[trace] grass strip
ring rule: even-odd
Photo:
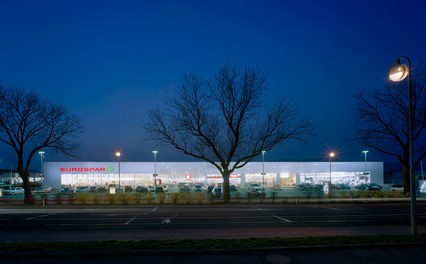
[[[129,251],[164,252],[214,250],[243,250],[278,247],[304,247],[366,245],[419,244],[426,244],[426,235],[408,236],[395,236],[383,235],[381,236],[343,236],[321,237],[283,238],[262,238],[240,239],[207,239],[195,240],[191,239],[173,240],[142,240],[138,241],[118,240],[96,241],[72,242],[6,242],[0,243],[0,254],[6,254],[27,252],[28,253],[35,252],[39,253],[48,252],[74,252],[78,251],[85,252],[89,251],[94,252],[98,251],[102,252],[106,251],[110,252]]]

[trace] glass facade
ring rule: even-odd
[[[331,173],[329,162],[309,162],[305,163],[299,162],[265,162],[264,166],[265,176],[261,172],[263,167],[261,162],[253,162],[238,170],[234,171],[230,178],[230,185],[245,186],[251,183],[257,183],[266,187],[277,187],[292,186],[303,183],[322,184],[331,180],[333,184],[342,183],[355,185],[367,182],[383,183],[383,162],[368,162],[369,172],[364,172],[365,162],[334,162]],[[110,185],[133,186],[147,186],[154,185],[153,173],[155,164],[151,162],[121,162],[120,173],[118,173],[118,164],[113,162],[45,162],[46,184],[59,189],[61,185],[76,186],[101,186],[106,187]],[[161,162],[156,165],[157,175],[157,184],[183,184],[220,185],[223,181],[222,176],[211,166],[202,162]]]

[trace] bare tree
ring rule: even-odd
[[[241,72],[235,66],[223,65],[211,81],[207,81],[195,76],[185,75],[175,94],[166,100],[167,110],[163,112],[158,109],[151,110],[149,114],[150,121],[145,127],[153,140],[170,145],[188,155],[206,161],[218,169],[223,178],[223,197],[226,203],[230,201],[229,183],[230,175],[237,169],[241,168],[261,153],[269,150],[279,143],[289,139],[294,139],[304,142],[310,136],[314,135],[315,131],[309,118],[297,119],[298,111],[292,100],[279,99],[269,112],[263,115],[261,109],[265,107],[263,99],[267,87],[265,77],[261,72],[248,68]]]
[[[398,83],[388,83],[385,87],[377,89],[369,93],[362,90],[353,97],[358,101],[357,114],[357,118],[359,121],[356,138],[365,145],[382,153],[396,158],[402,166],[402,171],[404,183],[404,193],[410,192],[409,175],[410,168],[409,163],[408,128],[408,82],[400,82]],[[425,86],[426,82],[425,69],[420,67],[415,72],[412,78],[413,98],[413,120],[414,167],[416,167],[425,156],[426,144],[426,90]]]
[[[19,88],[6,88],[0,85],[0,141],[11,147],[15,152],[17,156],[17,170],[23,181],[23,185],[25,190],[25,203],[33,203],[29,180],[29,170],[32,159],[41,149],[49,149],[69,155],[72,155],[72,151],[79,146],[71,141],[82,131],[83,125],[82,121],[76,116],[69,114],[66,108],[61,105],[56,105],[47,99],[43,99],[34,92],[29,92]]]

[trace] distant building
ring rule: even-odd
[[[16,170],[0,169],[0,185],[4,185],[21,186],[23,182],[21,178]],[[39,172],[30,172],[30,178],[29,180],[31,185],[41,185],[43,178],[42,174]]]
[[[45,162],[44,167],[46,175],[45,184],[58,189],[61,185],[78,186],[107,186],[111,184],[119,184],[123,186],[143,186],[154,185],[154,178],[157,180],[156,184],[174,184],[185,183],[210,185],[223,183],[222,177],[218,170],[209,163],[201,162],[120,162],[120,174],[118,162]],[[332,183],[345,183],[351,185],[356,185],[367,182],[372,182],[380,184],[384,184],[383,162],[337,162],[251,162],[244,167],[234,172],[230,178],[230,183],[239,186],[244,186],[250,183],[264,183],[266,187],[281,186],[292,186],[302,183],[323,184],[331,179]],[[367,164],[368,172],[364,171]],[[264,168],[264,175],[261,173]]]

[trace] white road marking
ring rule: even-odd
[[[174,218],[177,216],[177,211],[174,216],[173,214],[173,216],[168,218],[164,218],[161,224],[165,224],[163,223],[168,224],[172,221],[170,220]]]
[[[125,223],[122,224],[125,225],[126,225],[133,221],[135,218],[136,220],[136,216],[134,217]]]
[[[23,219],[26,221],[26,220],[30,220],[40,218],[47,217],[50,215],[38,215],[40,216],[31,217]]]
[[[288,223],[291,223],[293,221],[283,218],[282,218],[274,214],[273,215],[274,217],[280,219],[282,221],[284,221]]]

